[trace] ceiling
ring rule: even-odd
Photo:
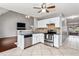
[[[41,3],[0,3],[0,8],[1,6],[0,11],[0,15],[8,11],[9,10],[13,11],[26,15],[36,17],[39,19],[44,19],[51,18],[57,16],[61,13],[62,13],[66,16],[64,17],[75,15],[79,15],[79,3],[52,3],[57,7],[53,10],[51,11],[53,12],[47,13],[38,13],[39,10],[37,9],[33,9],[34,6],[36,6],[40,7]],[[79,24],[79,18],[75,18],[75,21],[73,18],[72,20],[68,19],[68,22],[73,22],[71,23],[75,22],[78,22]],[[4,10],[4,8],[5,8],[5,9]],[[8,9],[8,10],[7,11],[7,9]]]
[[[68,26],[74,26],[72,25],[79,26],[79,16],[78,18],[72,19],[67,19]]]
[[[55,4],[56,7],[55,10],[51,11],[53,12],[47,13],[36,13],[40,10],[33,9],[34,6],[39,6],[40,8],[41,3],[0,3],[0,7],[6,8],[6,9],[18,12],[18,13],[22,13],[22,14],[31,16],[36,17],[38,17],[40,19],[48,18],[59,15],[61,13],[62,13],[66,16],[69,16],[79,14],[79,11],[78,13],[79,9],[79,3],[52,3]]]
[[[0,6],[0,15],[5,14],[7,11],[8,13],[8,10],[4,8],[1,8]]]

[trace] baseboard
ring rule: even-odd
[[[0,39],[9,38],[16,37],[18,36],[14,35],[12,36],[8,36],[0,37]]]

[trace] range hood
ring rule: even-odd
[[[48,30],[54,30],[55,28],[55,24],[53,23],[49,23],[51,24],[47,24]]]

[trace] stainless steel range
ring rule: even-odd
[[[50,30],[46,33],[45,34],[45,44],[52,46],[53,46],[54,42],[54,34],[55,34],[57,33],[52,30]]]

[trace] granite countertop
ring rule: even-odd
[[[33,32],[33,34],[35,34],[44,33],[44,34],[48,32]],[[60,33],[56,33],[56,35],[60,35]]]
[[[33,34],[44,33],[46,32],[33,32]]]
[[[44,33],[48,33],[48,28],[39,28],[32,30],[33,34]],[[58,30],[57,31],[57,27],[56,29],[52,31],[57,32],[55,33],[59,35],[60,34]]]
[[[18,34],[21,35],[28,35],[32,34],[32,30],[18,30]]]

